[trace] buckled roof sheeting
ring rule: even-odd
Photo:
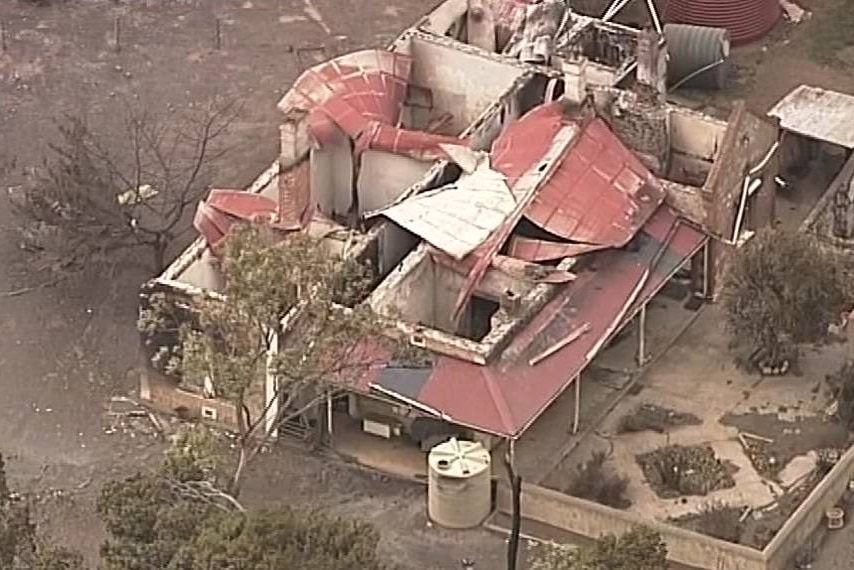
[[[620,247],[628,243],[664,200],[665,191],[656,178],[619,139],[600,117],[588,118],[568,154],[525,211],[525,216],[541,228],[562,239],[586,245],[609,247]],[[568,121],[564,118],[561,101],[538,107],[509,126],[494,143],[492,148],[493,168],[507,175],[510,186],[544,155],[557,132]]]

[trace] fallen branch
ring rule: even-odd
[[[0,294],[0,297],[5,298],[10,298],[19,296],[38,290],[56,285],[60,280],[58,279],[54,279],[37,285],[23,288],[7,292]]]
[[[741,435],[748,438],[766,443],[773,444],[774,440],[748,432],[741,432]]]

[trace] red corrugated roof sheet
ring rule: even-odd
[[[542,188],[524,215],[545,230],[561,238],[575,242],[610,247],[621,247],[629,241],[664,200],[665,191],[656,178],[621,141],[601,118],[594,117],[585,124],[563,162]],[[538,161],[548,149],[555,134],[568,120],[563,117],[561,101],[538,107],[509,126],[494,143],[492,150],[493,168],[507,175],[511,185]]]
[[[339,57],[306,70],[297,80],[290,91],[279,103],[279,108],[285,112],[297,109],[309,112],[309,129],[314,139],[322,145],[332,139],[334,130],[339,129],[356,141],[356,153],[372,149],[407,155],[422,159],[431,159],[445,156],[439,145],[443,143],[460,144],[460,138],[404,129],[397,126],[405,97],[413,59],[405,54],[381,50],[364,50]]]
[[[308,163],[303,163],[285,172],[278,174],[275,180],[279,195],[278,201],[272,199],[257,193],[252,193],[240,190],[212,189],[206,199],[198,204],[194,220],[194,226],[209,246],[215,246],[228,232],[232,225],[241,220],[261,223],[282,231],[292,231],[301,229],[307,225],[315,213],[308,200]]]

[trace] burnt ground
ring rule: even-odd
[[[0,54],[0,190],[23,183],[26,168],[39,164],[44,147],[55,134],[52,119],[65,112],[84,112],[108,127],[123,99],[157,110],[202,103],[216,96],[235,97],[243,102],[243,113],[231,130],[232,153],[216,179],[219,186],[242,187],[276,157],[278,120],[275,104],[299,71],[289,47],[344,46],[334,36],[345,35],[347,48],[384,44],[436,2],[421,0],[359,0],[358,11],[335,0],[139,0],[117,3],[105,0],[60,0],[53,6],[39,8],[21,0],[3,0],[0,15],[6,31],[7,52]],[[110,395],[131,393],[135,386],[131,372],[140,363],[135,328],[136,289],[152,272],[132,256],[17,296],[6,294],[51,280],[37,270],[32,260],[23,257],[9,229],[14,225],[4,190],[0,195],[0,353],[0,447],[10,458],[10,471],[17,484],[41,497],[39,515],[58,539],[94,557],[102,536],[94,511],[94,498],[101,483],[157,461],[162,444],[133,432],[105,434],[102,417]],[[288,449],[278,449],[254,466],[244,494],[249,505],[272,501],[313,505],[372,519],[384,533],[384,552],[406,568],[456,568],[462,556],[474,557],[480,568],[501,568],[503,540],[483,532],[446,534],[428,527],[423,513],[424,489]],[[754,109],[763,110],[801,81],[854,92],[854,75],[812,63],[803,44],[810,30],[806,26],[778,33],[774,41],[737,51],[739,75],[733,92],[717,99],[744,96]],[[117,53],[110,45],[116,16],[121,18],[121,51]],[[222,50],[212,49],[216,18],[221,20]],[[826,0],[804,2],[819,9]]]
[[[421,0],[361,1],[356,18],[353,9],[343,10],[337,0],[170,1],[148,0],[117,4],[96,0],[68,0],[48,8],[7,0],[0,2],[0,19],[6,28],[7,50],[0,58],[0,279],[0,449],[8,456],[10,473],[18,486],[39,496],[39,515],[48,531],[94,559],[103,536],[93,507],[97,490],[105,480],[129,474],[158,460],[163,443],[133,431],[106,433],[104,416],[110,396],[130,394],[135,387],[133,369],[141,363],[135,321],[137,287],[151,275],[151,268],[137,261],[149,256],[131,254],[109,266],[70,276],[59,283],[12,296],[7,293],[53,281],[37,269],[35,260],[23,256],[15,239],[5,188],[24,183],[26,168],[37,165],[54,132],[53,119],[65,112],[84,113],[104,129],[114,128],[116,112],[126,99],[156,111],[204,103],[215,96],[237,99],[243,110],[226,141],[234,147],[217,176],[218,186],[243,187],[272,162],[277,153],[279,116],[274,106],[298,73],[299,64],[288,48],[333,46],[337,49],[386,44],[435,3]],[[426,526],[424,487],[393,481],[297,450],[278,449],[261,460],[248,477],[244,498],[248,505],[277,502],[326,508],[375,521],[384,535],[383,550],[403,568],[456,568],[464,555],[479,561],[479,567],[498,567],[503,541],[490,533],[446,534]],[[121,51],[117,54],[110,45],[115,18],[121,17]],[[216,17],[221,18],[222,50],[213,49]],[[331,38],[346,35],[345,43]],[[187,244],[175,244],[174,253]]]

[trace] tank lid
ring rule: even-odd
[[[452,437],[451,439],[432,448],[428,457],[430,468],[442,476],[456,478],[469,478],[479,475],[489,468],[490,462],[490,454],[480,442],[462,441]]]

